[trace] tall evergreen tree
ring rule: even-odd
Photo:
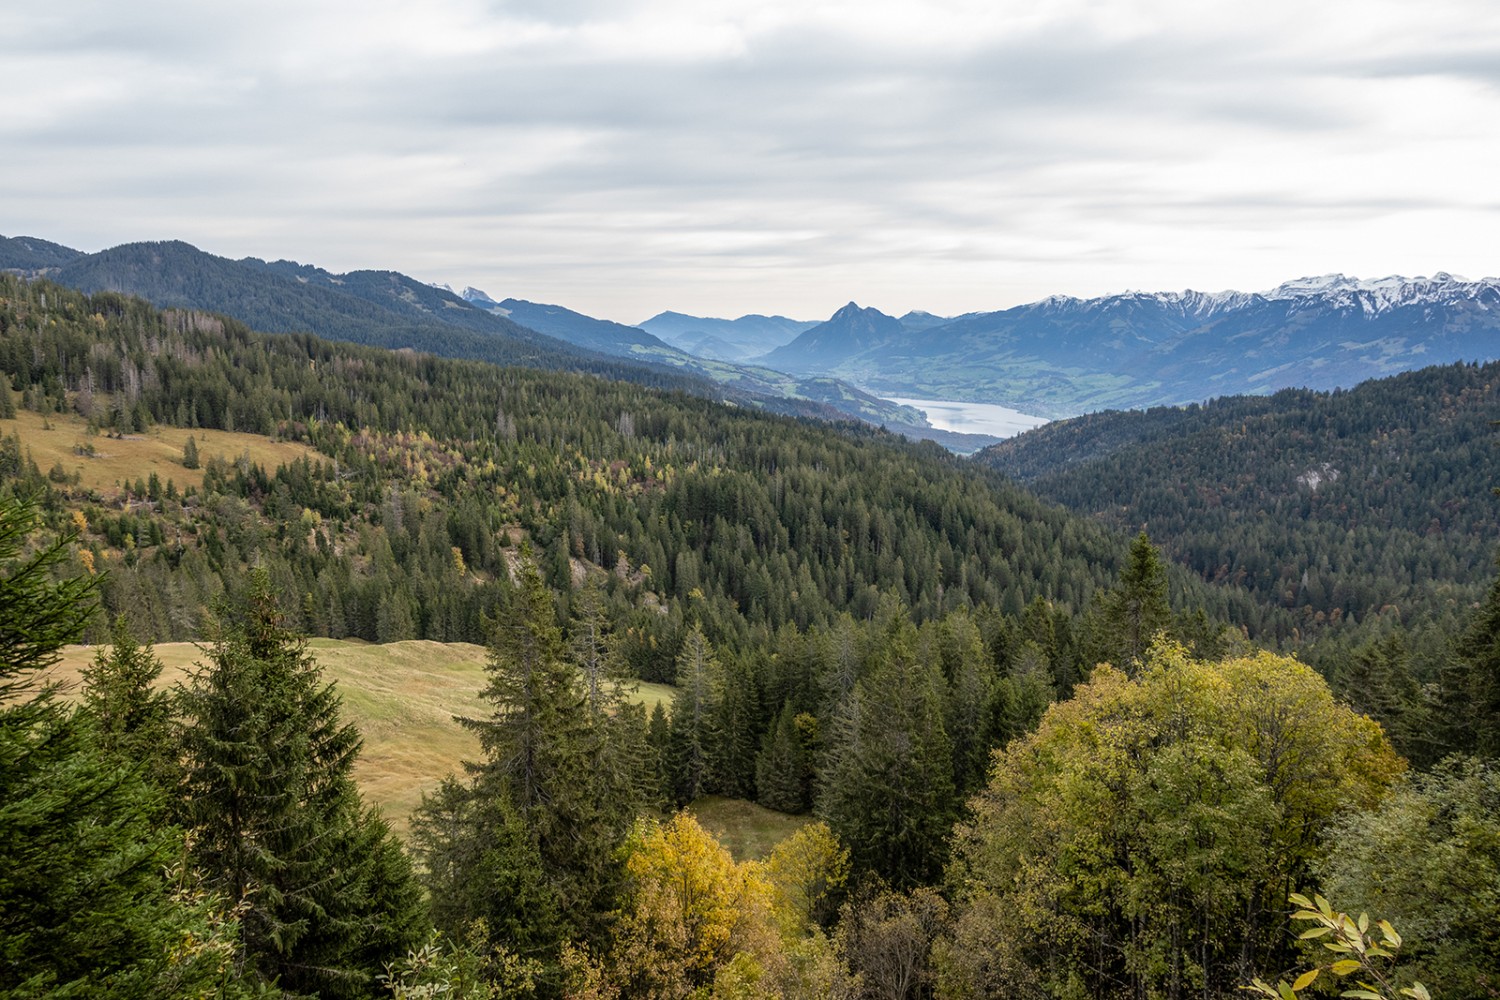
[[[1089,649],[1095,662],[1109,662],[1129,672],[1134,672],[1157,637],[1170,630],[1172,624],[1166,575],[1158,550],[1152,545],[1146,532],[1141,531],[1132,542],[1125,567],[1114,587],[1102,596],[1089,623]]]
[[[670,718],[671,728],[670,752],[676,802],[685,804],[716,787],[713,767],[718,741],[718,709],[723,689],[723,669],[701,627],[695,624],[686,637],[676,663],[677,689]]]
[[[808,755],[798,728],[792,703],[788,702],[783,707],[774,726],[766,732],[756,764],[757,801],[768,808],[787,813],[798,814],[806,811],[810,804],[807,776],[809,772]]]
[[[713,769],[719,791],[731,797],[749,799],[755,798],[756,762],[762,734],[761,700],[752,666],[744,657],[735,657],[725,666],[723,691],[717,711],[715,750]]]
[[[194,830],[192,860],[206,872],[213,887],[248,906],[242,930],[246,971],[283,989],[330,998],[366,996],[383,966],[418,938],[423,917],[419,889],[402,848],[378,814],[364,809],[350,773],[361,745],[357,730],[340,719],[340,700],[331,684],[325,684],[305,640],[286,629],[266,572],[253,573],[245,608],[220,611],[206,663],[178,693],[183,722],[180,741],[186,771],[184,817]]]
[[[875,626],[880,632],[874,669],[855,685],[850,712],[836,720],[827,763],[820,777],[818,811],[850,851],[856,867],[876,873],[902,888],[932,882],[945,861],[945,842],[957,812],[950,742],[943,723],[943,680],[935,664],[923,664],[916,654],[914,629],[903,615],[894,615]]]
[[[1438,712],[1446,750],[1484,757],[1500,757],[1500,577],[1492,585],[1486,600],[1475,613],[1456,645],[1456,659],[1440,672],[1438,680]]]
[[[0,997],[104,998],[242,994],[237,983],[220,969],[221,950],[233,943],[234,922],[215,916],[217,901],[190,898],[162,873],[179,855],[181,842],[177,832],[159,823],[162,795],[111,754],[100,751],[91,715],[64,707],[49,688],[36,688],[37,672],[55,662],[62,645],[77,640],[93,609],[94,578],[51,579],[66,557],[66,538],[21,557],[36,518],[30,503],[0,498],[0,858]]]
[[[592,713],[575,665],[567,656],[550,594],[530,553],[521,562],[518,587],[505,614],[494,625],[487,667],[488,684],[481,694],[494,708],[489,718],[459,720],[478,735],[484,759],[469,766],[474,777],[469,789],[447,788],[439,798],[425,800],[418,817],[421,849],[430,871],[429,886],[440,912],[464,913],[466,919],[485,918],[494,943],[555,965],[562,942],[569,937],[596,938],[609,908],[618,867],[614,851],[626,834],[637,804],[636,781],[617,764],[612,717]],[[494,872],[497,864],[526,892],[490,893],[475,906],[463,901]],[[448,866],[448,876],[433,867],[434,858]],[[444,811],[458,818],[439,823]]]
[[[154,687],[164,667],[150,646],[139,645],[127,619],[121,614],[112,621],[109,645],[100,648],[90,666],[84,669],[83,703],[96,721],[101,746],[118,759],[140,765],[146,778],[165,790],[176,784],[176,766],[171,754],[170,735],[171,706],[169,694]]]

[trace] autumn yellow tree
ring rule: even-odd
[[[763,966],[777,954],[780,946],[770,920],[772,889],[758,863],[739,863],[689,815],[681,812],[665,823],[641,821],[627,849],[628,901],[616,925],[608,967],[625,995],[665,1000],[689,996],[695,990],[710,986],[718,973],[743,953],[741,964],[751,962]]]

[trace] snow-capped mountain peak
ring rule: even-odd
[[[485,292],[471,286],[464,288],[459,295],[466,301],[483,309],[489,309],[499,304]]]

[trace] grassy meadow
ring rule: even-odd
[[[367,802],[379,806],[398,834],[407,835],[410,815],[424,792],[433,789],[447,773],[461,771],[461,762],[479,757],[478,739],[454,721],[454,716],[485,717],[488,707],[477,694],[484,685],[485,648],[478,645],[417,640],[378,645],[355,640],[312,639],[311,649],[329,681],[335,683],[343,700],[344,716],[359,728],[365,743],[354,774]],[[153,650],[164,666],[161,682],[165,687],[184,679],[203,654],[197,643],[158,643]],[[49,676],[69,694],[77,695],[83,670],[97,653],[97,647],[69,646]],[[669,705],[675,689],[666,685],[641,683],[632,698],[651,709],[657,701]]]
[[[773,811],[750,801],[705,795],[687,807],[703,828],[711,833],[739,861],[764,859],[783,840],[812,820],[811,816],[795,816]]]
[[[0,420],[0,435],[18,434],[24,453],[27,449],[44,474],[59,464],[68,475],[78,474],[81,487],[109,494],[124,483],[156,473],[164,484],[170,479],[181,489],[202,486],[203,466],[215,456],[231,462],[248,452],[251,460],[269,471],[304,457],[319,459],[319,453],[305,444],[275,440],[261,435],[158,425],[145,432],[116,439],[101,433],[89,434],[87,422],[75,415],[54,414],[46,417],[32,411],[20,410],[16,418]],[[194,437],[200,454],[200,469],[190,471],[182,465],[183,448],[189,436]]]

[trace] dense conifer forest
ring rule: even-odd
[[[0,996],[645,997],[1229,997],[1258,982],[1273,995],[1308,994],[1333,978],[1383,996],[1485,997],[1500,992],[1500,904],[1500,588],[1482,557],[1491,479],[1478,480],[1431,534],[1410,530],[1448,478],[1388,473],[1375,495],[1404,515],[1344,530],[1372,550],[1412,543],[1453,594],[1386,618],[1361,604],[1387,564],[1362,560],[1346,585],[1334,561],[1300,584],[1353,590],[1343,626],[1324,607],[1316,671],[1283,653],[1302,641],[1308,613],[1253,573],[1197,574],[1173,562],[1210,544],[1175,507],[1107,524],[1051,505],[994,471],[862,426],[797,421],[589,374],[509,368],[252,331],[229,319],[0,276],[0,427],[20,413],[79,426],[76,460],[40,469],[19,433],[0,444],[0,839]],[[307,636],[478,641],[489,648],[477,758],[425,799],[403,845],[349,777],[361,742],[307,647]],[[251,433],[308,446],[307,457],[276,467],[200,455],[191,437],[179,460],[102,489],[76,480],[90,457],[161,426]],[[762,860],[736,860],[680,807],[707,793],[749,799],[812,819]],[[1489,447],[1452,416],[1489,391],[1485,368],[1421,372],[1435,415],[1398,403],[1418,450]],[[1274,516],[1332,534],[1331,485],[1375,481],[1342,452],[1317,456],[1345,474]],[[82,691],[68,698],[38,680],[63,644],[99,643]],[[203,662],[184,684],[162,691],[151,640],[200,640]],[[1335,407],[1328,417],[1349,440],[1399,435],[1377,419]],[[623,695],[635,680],[673,683],[674,701],[650,715]],[[1262,548],[1317,556],[1319,535],[1284,542],[1257,520]],[[1238,479],[1204,464],[1202,486],[1229,498]],[[1298,918],[1327,931],[1300,944]]]

